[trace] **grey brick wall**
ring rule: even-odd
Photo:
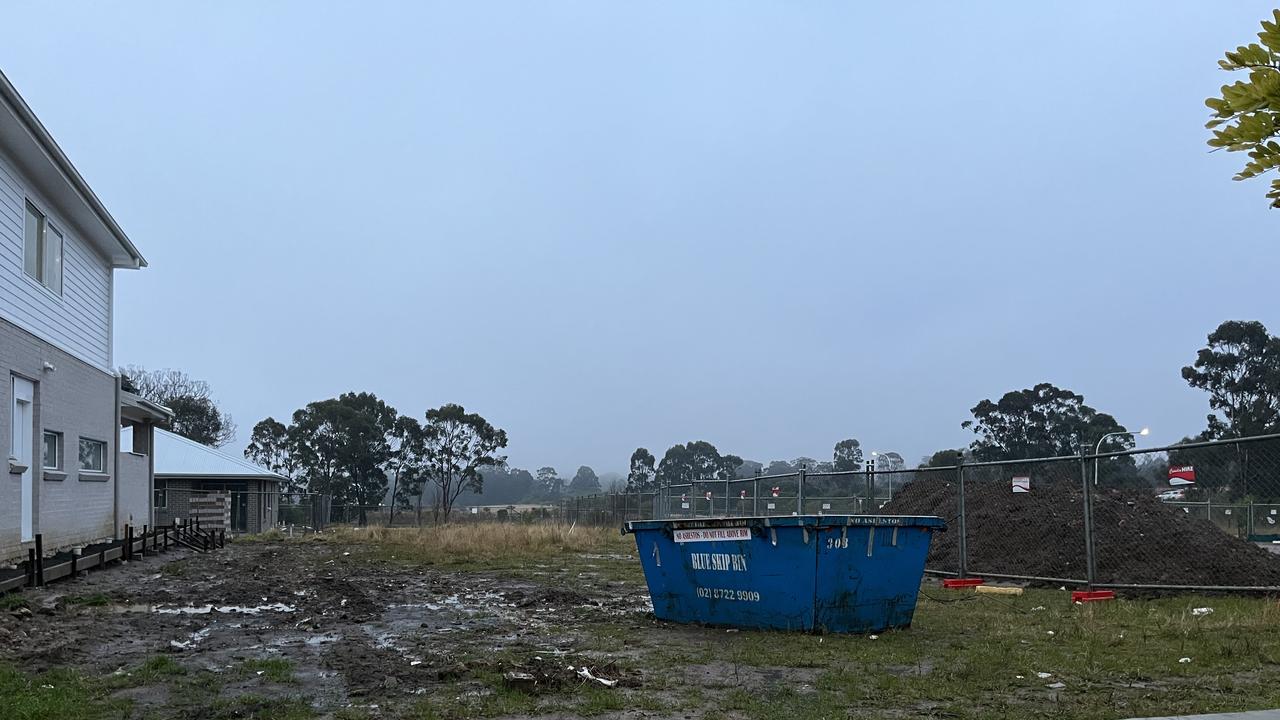
[[[21,376],[36,383],[34,410],[36,429],[34,440],[34,532],[42,534],[46,549],[50,551],[115,536],[116,378],[77,359],[0,318],[0,450],[7,459],[11,435],[13,376]],[[0,562],[25,555],[26,548],[20,541],[21,476],[9,473],[7,461],[0,470]],[[62,465],[66,478],[46,477],[39,467],[43,429],[62,433],[64,439]],[[80,436],[107,442],[104,475],[81,474],[78,470],[78,444]],[[56,367],[52,373],[44,369],[45,361]]]

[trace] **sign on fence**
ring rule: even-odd
[[[1031,491],[1030,480],[1029,476],[1012,477],[1012,493],[1028,493]]]

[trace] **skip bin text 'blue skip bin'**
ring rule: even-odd
[[[910,625],[932,532],[946,527],[937,517],[862,516],[793,516],[768,518],[717,518],[630,522],[624,530],[634,534],[657,618],[673,621],[742,627],[841,632],[872,632]]]

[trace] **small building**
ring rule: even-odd
[[[169,525],[174,519],[185,520],[191,518],[191,498],[217,494],[228,494],[230,501],[230,525],[226,530],[236,533],[258,533],[276,527],[280,485],[286,478],[236,455],[204,445],[171,432],[156,428],[154,432],[154,500],[153,521],[155,525]]]

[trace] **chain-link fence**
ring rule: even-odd
[[[1280,556],[1270,551],[1272,541],[1280,551],[1280,435],[1251,438],[1184,444],[1162,448],[997,462],[957,462],[955,466],[897,470],[872,469],[840,473],[798,473],[730,480],[667,485],[656,492],[586,496],[561,501],[548,517],[567,522],[613,525],[638,519],[837,514],[938,515],[948,522],[948,531],[935,536],[926,567],[935,574],[1014,579],[1068,585],[1146,589],[1266,590],[1280,593]]]

